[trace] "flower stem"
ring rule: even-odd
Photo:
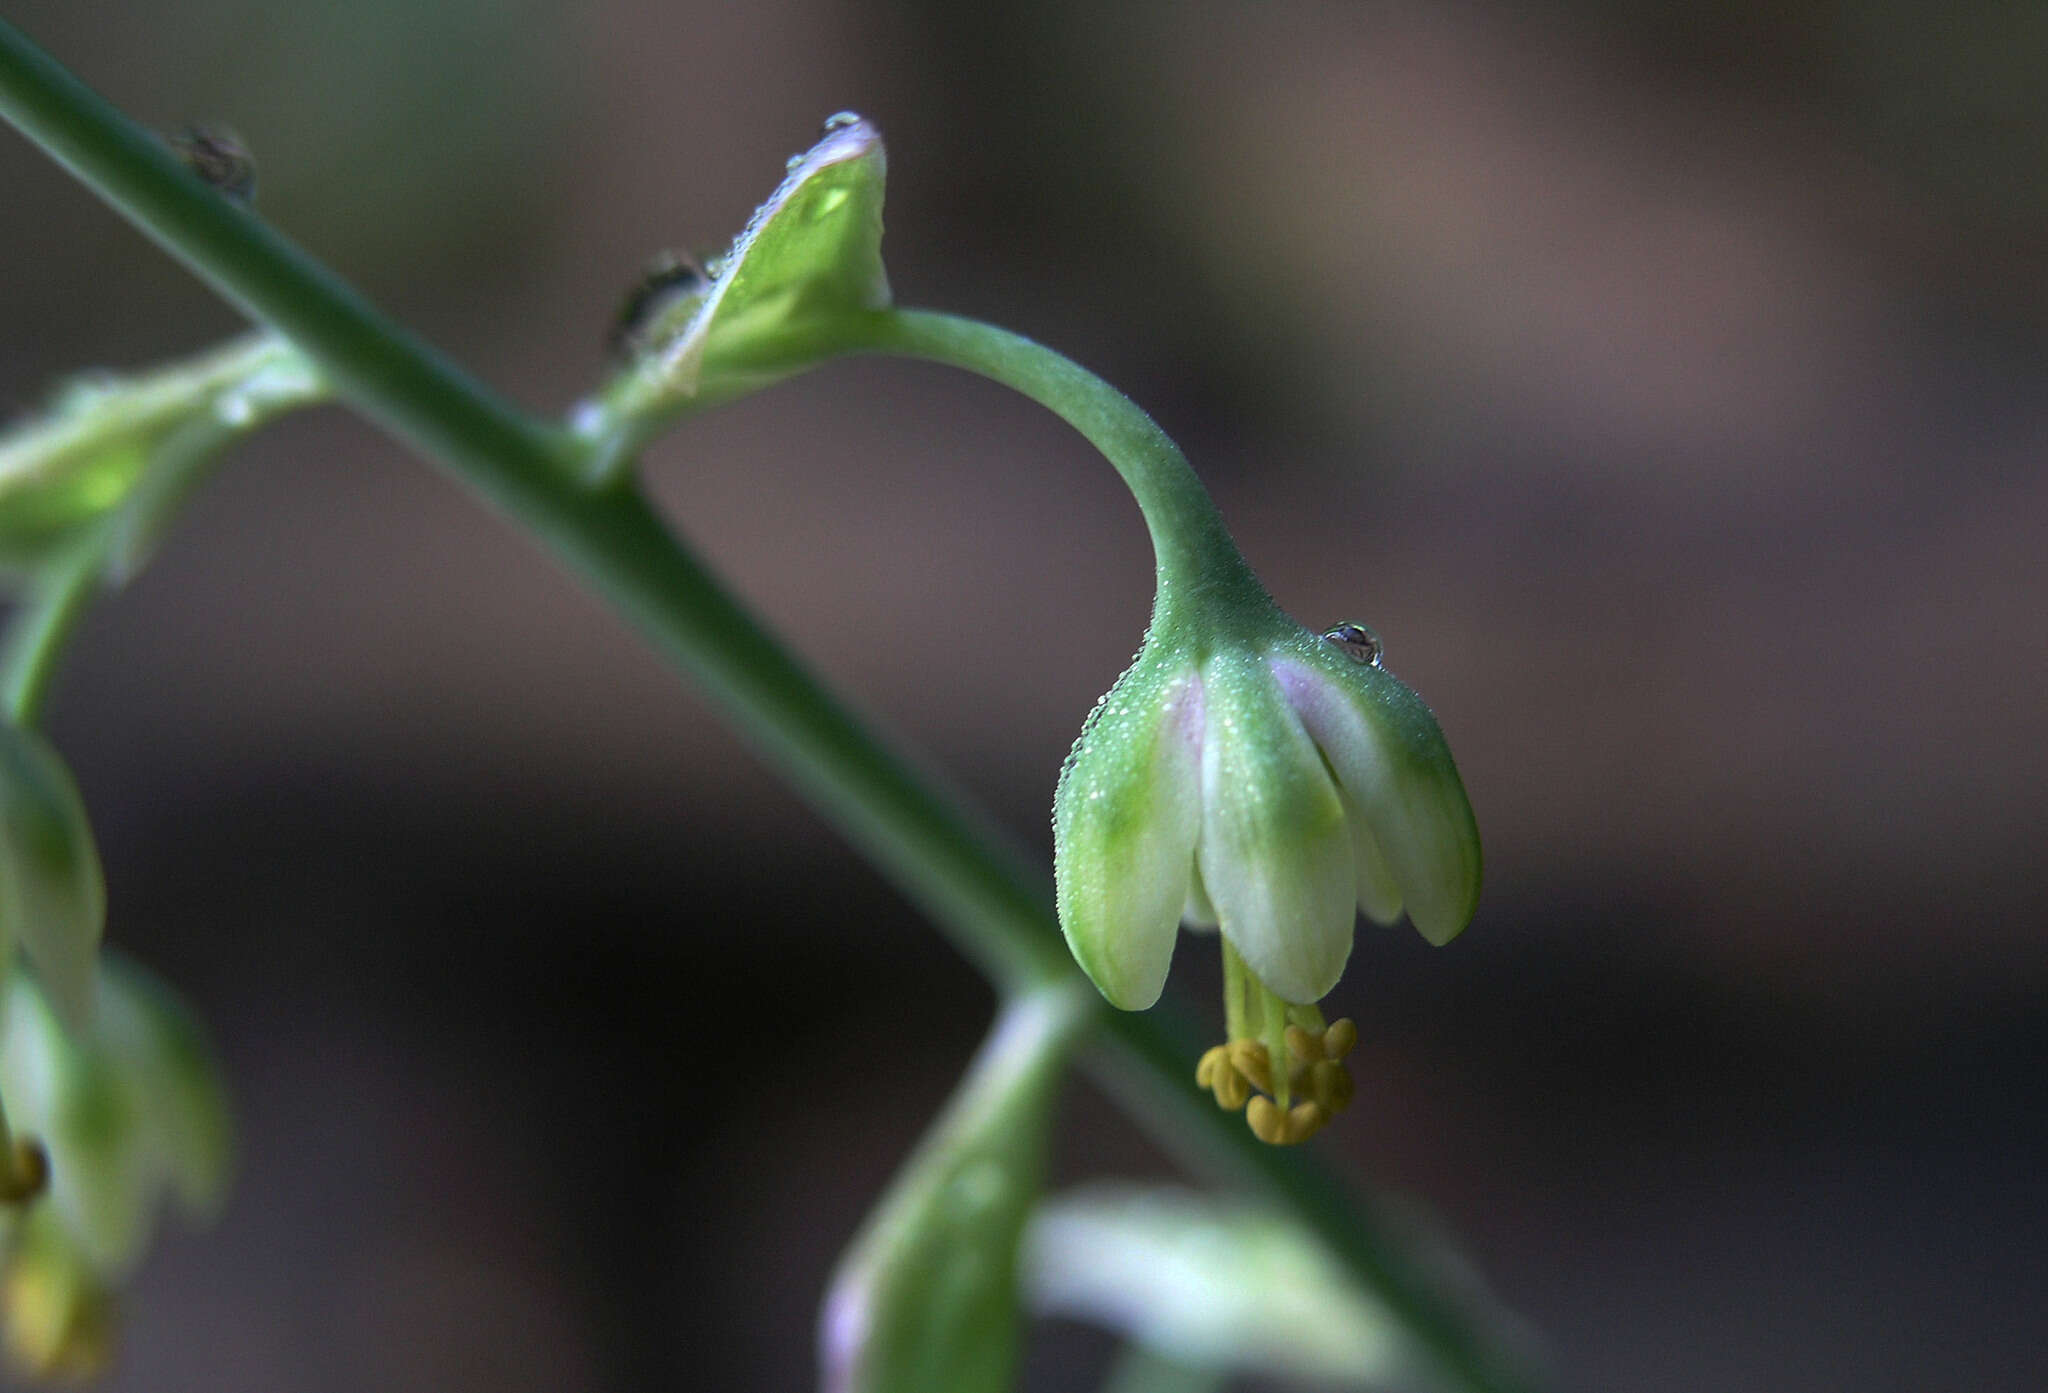
[[[1138,405],[1099,377],[1055,351],[1008,330],[951,314],[898,308],[848,322],[835,345],[845,351],[883,353],[923,359],[962,368],[1009,387],[1055,413],[1089,440],[1121,474],[1139,505],[1153,541],[1161,608],[1194,594],[1228,598],[1264,611],[1272,603],[1233,541],[1213,500],[1174,441]]]
[[[60,654],[87,611],[98,584],[100,569],[97,547],[77,546],[39,572],[7,631],[4,653],[0,653],[0,704],[13,723],[26,727],[38,724]]]
[[[1249,1037],[1247,971],[1242,959],[1228,939],[1219,932],[1217,938],[1221,947],[1226,1025],[1225,1040],[1230,1042]]]
[[[447,470],[527,530],[691,676],[774,764],[921,906],[1007,994],[1079,974],[1061,945],[1046,877],[977,811],[883,744],[721,589],[630,487],[596,493],[575,484],[580,446],[562,429],[530,420],[389,320],[277,232],[196,180],[148,136],[0,20],[0,113],[241,309],[286,335],[325,371],[339,395]],[[1508,1393],[1537,1387],[1334,1178],[1307,1158],[1268,1149],[1201,1098],[1185,1079],[1194,1044],[1168,1017],[1108,1012],[1096,1005],[1094,1015],[1147,1116],[1168,1118],[1167,1141],[1198,1145],[1204,1160],[1255,1184],[1325,1239],[1453,1385],[1476,1393]]]

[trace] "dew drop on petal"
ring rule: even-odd
[[[821,129],[821,134],[828,135],[836,131],[858,123],[862,119],[859,114],[852,111],[840,111],[826,118]]]
[[[1382,642],[1376,633],[1364,625],[1346,622],[1335,626],[1324,633],[1323,637],[1337,646],[1356,661],[1374,666],[1380,666],[1384,650]]]

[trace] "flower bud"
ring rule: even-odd
[[[999,1393],[1009,1387],[1018,1339],[1017,1256],[1023,1225],[1038,1195],[1050,1109],[1072,1036],[1085,1015],[1074,992],[1061,988],[1029,994],[1007,1006],[950,1103],[843,1256],[825,1298],[819,1335],[824,1393]]]

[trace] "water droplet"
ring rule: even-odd
[[[232,391],[218,398],[214,407],[215,414],[222,423],[232,428],[242,428],[251,424],[256,418],[256,406],[245,393]]]
[[[803,164],[806,157],[805,153],[799,153],[789,157],[786,161],[785,168],[787,172],[794,172]]]
[[[862,119],[857,112],[843,110],[826,118],[821,127],[821,135],[829,135],[834,132],[859,123]]]
[[[1364,625],[1346,622],[1335,626],[1324,633],[1323,637],[1337,646],[1356,661],[1374,666],[1380,666],[1384,650],[1382,642],[1376,633]]]

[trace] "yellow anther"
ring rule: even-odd
[[[1341,1111],[1351,1100],[1355,1088],[1347,1071],[1338,1062],[1326,1060],[1313,1065],[1309,1073],[1306,1091],[1331,1114]]]
[[[1261,1090],[1271,1092],[1273,1087],[1268,1052],[1262,1043],[1246,1039],[1232,1040],[1228,1046],[1229,1057],[1238,1072]]]
[[[1286,1115],[1283,1144],[1298,1145],[1316,1134],[1328,1121],[1329,1113],[1319,1102],[1304,1101],[1295,1105]]]
[[[1234,1111],[1245,1106],[1254,1085],[1240,1070],[1235,1057],[1238,1052],[1228,1046],[1218,1045],[1207,1051],[1198,1063],[1196,1079],[1198,1086],[1211,1090],[1219,1106],[1228,1111]]]
[[[109,1296],[91,1278],[37,1264],[16,1262],[0,1285],[0,1306],[5,1306],[5,1351],[15,1368],[34,1379],[78,1384],[95,1379],[106,1371],[114,1348],[114,1314]]]
[[[1290,1067],[1287,1076],[1288,1093],[1297,1100],[1292,1107],[1282,1107],[1275,1096],[1273,1060],[1265,1041],[1239,1037],[1203,1053],[1196,1072],[1197,1083],[1213,1093],[1219,1106],[1227,1110],[1244,1109],[1249,1128],[1260,1140],[1273,1145],[1298,1145],[1317,1133],[1354,1098],[1354,1081],[1339,1060],[1356,1046],[1357,1027],[1347,1018],[1323,1029],[1315,1018],[1308,1025],[1290,1024],[1284,1032]]]

